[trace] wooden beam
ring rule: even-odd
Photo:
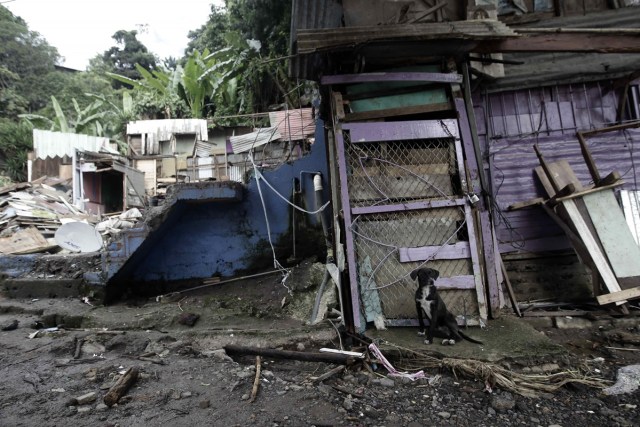
[[[566,32],[562,33],[552,33],[530,34],[517,38],[512,38],[495,41],[480,42],[472,51],[479,53],[537,52],[580,52],[603,53],[640,53],[640,36],[636,35],[622,34],[572,33]]]
[[[598,296],[597,299],[598,303],[601,305],[628,300],[629,299],[640,298],[640,287],[632,288],[620,291]]]

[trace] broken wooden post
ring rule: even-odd
[[[137,369],[132,367],[127,370],[109,390],[105,396],[104,395],[103,401],[106,405],[110,407],[117,403],[119,400],[127,391],[133,384],[137,379],[139,373]]]

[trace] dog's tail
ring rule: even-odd
[[[470,342],[478,344],[483,344],[483,342],[479,341],[468,336],[463,333],[462,331],[458,330],[458,334],[459,333],[461,337]]]

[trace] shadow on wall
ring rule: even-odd
[[[178,201],[165,216],[163,221],[147,238],[119,271],[107,282],[107,300],[113,300],[125,291],[134,293],[157,294],[167,289],[169,282],[208,278],[215,276],[227,277],[248,274],[274,267],[274,251],[278,260],[282,265],[293,264],[302,259],[317,255],[319,261],[324,261],[326,250],[321,224],[315,216],[295,210],[263,182],[258,184],[254,176],[244,188],[242,200],[234,202],[198,202]],[[295,199],[296,204],[309,211],[316,210],[313,177],[316,172],[322,173],[324,200],[329,200],[325,138],[322,120],[316,124],[315,141],[309,154],[289,164],[285,164],[272,171],[263,171],[264,179],[287,200]],[[269,242],[270,234],[273,250]]]

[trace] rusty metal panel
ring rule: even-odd
[[[315,130],[315,121],[313,117],[313,110],[309,108],[282,111],[269,112],[270,127],[277,127],[279,132],[284,140],[301,140],[314,134]]]
[[[229,139],[233,149],[233,153],[236,154],[247,152],[253,148],[262,146],[274,140],[279,139],[282,137],[277,127],[270,127],[266,128],[260,128],[253,132],[243,135],[230,137]]]

